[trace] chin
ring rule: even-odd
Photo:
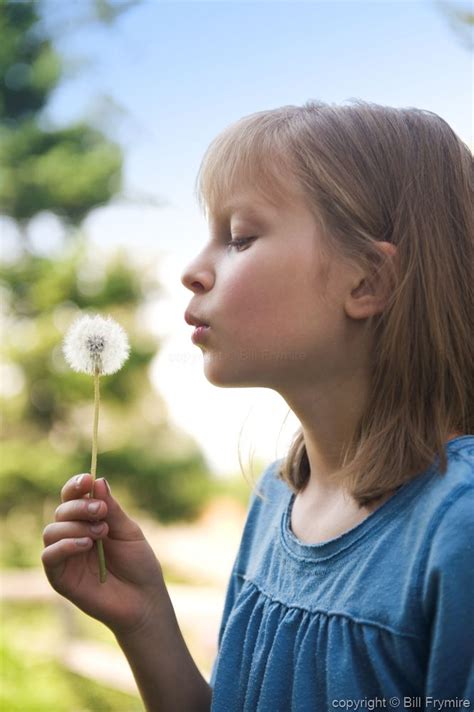
[[[213,385],[224,388],[239,388],[262,387],[261,379],[258,378],[258,374],[251,373],[247,363],[247,369],[241,359],[232,358],[220,352],[203,351],[203,364],[204,374],[207,380]]]

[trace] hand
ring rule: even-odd
[[[101,479],[95,481],[93,500],[88,497],[92,484],[91,474],[85,474],[80,477],[72,477],[61,490],[61,503],[55,511],[55,522],[47,525],[43,533],[44,549],[41,557],[47,578],[56,591],[74,603],[87,614],[101,621],[116,633],[126,633],[138,630],[155,616],[160,614],[160,603],[168,600],[160,564],[137,523],[128,517],[109,491],[105,480]],[[107,568],[107,578],[104,584],[99,582],[97,548],[93,542],[102,538]],[[88,508],[97,504],[98,512],[90,512]]]

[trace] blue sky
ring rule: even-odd
[[[288,409],[276,393],[262,389],[218,389],[207,382],[202,372],[201,351],[190,343],[190,327],[184,324],[183,313],[192,296],[180,283],[180,274],[206,238],[206,226],[193,197],[194,180],[204,151],[214,136],[230,123],[248,113],[315,98],[330,103],[343,103],[355,98],[393,106],[416,106],[442,115],[463,140],[472,146],[472,56],[436,3],[427,1],[327,2],[162,2],[150,0],[124,15],[112,29],[91,28],[78,23],[88,0],[46,0],[49,21],[62,29],[58,46],[72,66],[83,60],[82,69],[58,88],[48,114],[57,122],[68,122],[82,113],[93,117],[98,95],[109,95],[122,110],[108,126],[125,151],[125,181],[128,192],[142,191],[166,202],[162,209],[114,205],[96,211],[85,223],[96,251],[121,245],[155,265],[168,296],[147,311],[148,323],[165,341],[151,373],[155,384],[166,401],[171,419],[197,437],[216,473],[238,469],[237,448],[241,428],[244,463],[251,450],[267,461],[283,454],[296,424],[291,415],[281,435],[279,430]],[[50,227],[41,233],[46,242],[54,232]]]
[[[72,29],[60,45],[70,57],[81,56],[89,60],[79,79],[65,83],[52,104],[52,113],[58,120],[75,116],[93,96],[101,92],[111,95],[129,114],[118,133],[127,150],[127,180],[171,200],[177,197],[187,201],[201,157],[211,138],[227,124],[248,113],[289,103],[300,104],[309,99],[343,103],[355,97],[393,106],[415,106],[438,112],[467,141],[472,143],[472,56],[455,34],[437,4],[428,1],[326,2],[165,2],[151,0],[125,14],[111,30]]]

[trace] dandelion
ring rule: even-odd
[[[93,317],[88,316],[80,317],[70,328],[64,340],[64,352],[66,359],[73,370],[93,375],[98,367],[100,376],[112,374],[119,370],[129,355],[129,348],[127,336],[122,327],[109,316],[105,319],[97,315]]]
[[[109,375],[118,371],[128,357],[130,349],[126,333],[121,326],[110,317],[104,318],[98,315],[92,317],[84,316],[75,321],[66,334],[63,345],[63,352],[68,363],[74,371],[94,375],[94,411],[91,466],[92,488],[89,496],[93,497],[97,465],[97,448],[100,395],[99,379],[101,375]],[[97,544],[99,563],[99,574],[100,582],[104,583],[106,579],[106,569],[103,542],[98,539]]]

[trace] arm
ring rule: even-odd
[[[88,472],[79,478],[73,477],[66,483],[61,492],[62,504],[56,509],[54,522],[47,525],[43,533],[45,547],[41,558],[48,579],[55,590],[89,615],[105,624],[114,634],[130,665],[148,712],[199,712],[210,709],[211,689],[199,672],[183,640],[158,560],[137,523],[129,518],[102,479],[97,480],[94,487],[95,501],[88,497],[93,480]],[[99,583],[97,553],[92,541],[103,538],[108,569],[106,585]],[[91,525],[100,522],[103,526],[99,533],[92,530]],[[99,507],[94,514],[87,509],[91,503]]]
[[[160,602],[161,609],[148,625],[132,632],[114,634],[128,661],[145,705],[147,712],[208,712],[211,708],[211,698],[212,690],[200,673],[187,647],[180,630],[171,601],[167,593]]]
[[[472,487],[464,489],[447,509],[433,536],[424,582],[423,594],[425,610],[431,629],[431,641],[426,680],[425,697],[444,699],[465,698],[474,706],[474,492]]]

